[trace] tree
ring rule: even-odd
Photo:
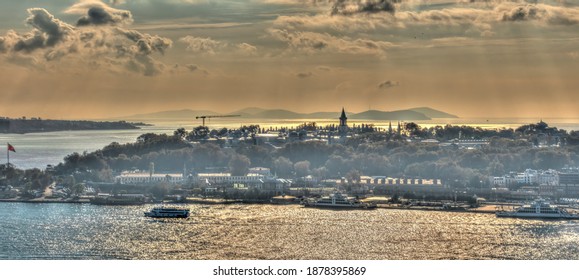
[[[71,187],[71,193],[76,196],[78,196],[84,193],[86,188],[84,184],[80,183],[79,184],[75,184],[75,185]]]
[[[275,172],[276,172],[278,176],[284,177],[288,178],[287,177],[291,176],[293,169],[293,164],[288,158],[282,157],[278,157],[275,161],[274,159],[274,164]]]
[[[347,178],[349,183],[356,183],[360,182],[361,178],[361,174],[360,171],[353,169],[347,173],[346,178]]]
[[[304,161],[300,161],[295,163],[294,165],[294,169],[296,173],[296,176],[301,177],[307,176],[310,172],[310,162],[306,160]]]
[[[187,134],[187,130],[186,132],[185,128],[178,128],[178,129],[174,131],[174,136],[176,136],[180,138],[180,139],[184,139]]]
[[[232,176],[242,176],[246,175],[248,171],[251,164],[250,160],[247,156],[243,155],[236,154],[230,160],[228,165]]]

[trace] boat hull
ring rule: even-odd
[[[154,214],[147,212],[145,212],[145,217],[156,218],[188,218],[189,216],[189,214],[185,214],[167,215],[162,215]]]
[[[313,204],[304,204],[304,207],[313,208],[331,209],[336,210],[372,210],[377,208],[377,206],[375,205],[333,205]]]
[[[579,216],[575,215],[552,214],[546,214],[526,213],[504,212],[497,212],[496,215],[497,217],[516,218],[538,219],[579,219]]]
[[[156,218],[188,218],[190,214],[189,210],[187,209],[164,208],[163,208],[155,208],[148,212],[144,212],[145,217]]]

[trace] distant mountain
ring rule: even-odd
[[[243,116],[248,115],[252,115],[261,113],[265,111],[267,111],[267,109],[260,108],[256,107],[249,107],[229,113],[231,115],[241,115]]]
[[[195,119],[196,116],[207,115],[218,115],[220,114],[212,111],[183,109],[184,110],[164,111],[159,112],[144,114],[140,114],[123,117],[118,119],[130,120],[141,119]]]
[[[286,110],[278,109],[274,109],[276,110],[265,110],[261,112],[255,114],[249,115],[245,115],[244,117],[254,118],[273,119],[299,119],[304,118],[304,115],[302,114]]]
[[[356,114],[354,114],[349,116],[350,119],[355,119],[378,120],[430,120],[431,118],[421,113],[410,110],[404,110],[388,112],[374,110],[370,110]]]
[[[336,119],[340,117],[341,113],[342,112],[314,112],[316,113],[305,114],[305,118],[314,119]],[[346,112],[348,114],[352,114],[347,112]]]
[[[431,118],[458,118],[458,116],[454,115],[427,107],[419,107],[421,108],[417,108],[407,109],[412,111],[421,113]]]
[[[407,120],[411,121],[418,120],[429,120],[435,118],[458,118],[457,116],[427,107],[421,107],[412,109],[393,111],[385,111],[373,110],[357,113],[346,112],[349,119],[381,120]],[[279,109],[266,109],[255,107],[249,107],[229,113],[227,115],[239,115],[244,118],[259,119],[338,119],[341,113],[340,111],[332,112],[299,113],[287,110]],[[146,114],[139,114],[116,119],[131,120],[163,119],[186,120],[195,119],[196,116],[209,115],[225,115],[222,113],[204,110],[194,110],[187,109],[183,110],[165,111]]]

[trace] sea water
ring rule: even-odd
[[[395,260],[482,259],[542,259],[579,260],[579,220],[557,220],[553,221],[498,218],[493,214],[381,209],[362,211],[341,211],[309,208],[293,205],[187,205],[191,210],[191,217],[184,219],[160,219],[146,218],[143,213],[153,206],[102,206],[86,204],[10,203],[5,202],[0,204],[0,259],[95,259],[99,260],[120,259],[153,260],[177,259],[182,260],[238,260],[242,259],[333,260]]]

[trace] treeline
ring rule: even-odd
[[[541,121],[540,123],[524,125],[515,129],[510,128],[486,129],[480,127],[461,125],[463,126],[455,126],[451,125],[427,127],[421,127],[417,124],[412,122],[404,124],[404,133],[412,137],[416,137],[426,139],[436,139],[440,141],[447,141],[455,139],[476,139],[476,140],[493,138],[494,137],[512,139],[525,139],[536,145],[540,141],[544,141],[548,144],[556,144],[556,141],[567,142],[569,138],[576,138],[579,132],[572,131],[570,135],[565,130],[554,127],[549,127],[547,123]]]
[[[23,118],[19,119],[0,119],[0,133],[22,133],[45,132],[55,131],[76,130],[108,130],[131,129],[139,129],[139,126],[146,125],[142,123],[130,123],[123,121],[108,121],[104,122],[90,121],[62,120],[44,120],[37,118],[28,119]]]
[[[570,145],[559,147],[537,148],[527,140],[492,137],[489,144],[479,149],[461,149],[456,145],[445,146],[429,143],[409,142],[400,137],[389,138],[378,132],[364,134],[347,139],[344,143],[333,144],[317,141],[305,141],[289,143],[277,149],[270,145],[254,145],[254,141],[241,142],[234,148],[223,147],[214,143],[191,144],[183,138],[182,134],[177,132],[173,135],[143,134],[135,143],[123,144],[113,143],[93,153],[77,154],[68,155],[56,168],[57,173],[63,175],[74,173],[87,179],[96,180],[112,180],[112,175],[119,171],[135,169],[147,170],[152,161],[157,172],[180,172],[184,169],[191,173],[230,171],[235,174],[243,174],[251,166],[268,167],[280,177],[292,178],[310,175],[320,178],[335,178],[346,177],[355,180],[361,175],[419,178],[439,178],[451,184],[475,187],[488,182],[488,175],[498,176],[513,171],[522,171],[527,168],[540,169],[556,169],[579,163],[579,146]]]

